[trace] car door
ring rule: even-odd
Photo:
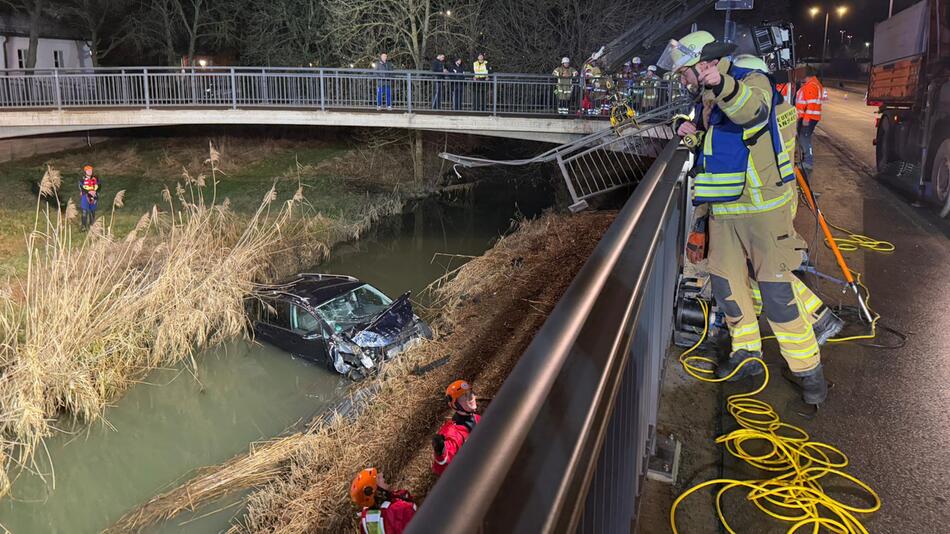
[[[259,300],[258,318],[255,324],[255,333],[259,339],[289,352],[293,352],[296,345],[295,334],[291,331],[290,316],[291,305],[288,301],[278,298],[263,298]]]
[[[328,360],[328,354],[326,340],[329,330],[325,323],[309,310],[298,305],[292,305],[290,309],[290,328],[294,335],[293,348],[291,352],[304,358],[322,364],[326,364]]]

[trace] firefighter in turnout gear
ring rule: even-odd
[[[558,114],[565,115],[569,114],[570,103],[573,91],[573,81],[578,75],[577,70],[570,66],[570,58],[564,57],[561,61],[561,65],[554,70],[553,74],[557,79],[557,84],[555,88],[555,93],[558,105]]]
[[[654,65],[650,65],[640,81],[640,85],[642,88],[642,108],[638,111],[647,111],[656,107],[657,103],[659,90],[658,87],[660,79],[656,72],[658,68]]]
[[[405,490],[392,490],[386,483],[382,473],[375,468],[367,468],[358,473],[351,484],[350,493],[351,498],[356,505],[362,507],[360,514],[360,534],[401,534],[405,530],[417,509],[410,494]]]
[[[451,419],[443,424],[432,441],[434,455],[432,469],[436,475],[441,475],[468,438],[481,416],[475,413],[477,406],[476,396],[470,384],[463,380],[456,380],[449,385],[445,392],[445,400],[454,413]]]
[[[834,329],[834,325],[818,324],[839,321],[830,312],[819,318],[813,327],[809,317],[820,313],[820,302],[791,272],[802,264],[806,246],[793,227],[794,209],[797,198],[792,158],[795,141],[795,110],[777,93],[763,61],[753,56],[728,57],[736,49],[734,44],[718,42],[709,32],[699,31],[670,42],[657,64],[678,74],[683,85],[699,98],[694,121],[682,121],[677,127],[678,135],[698,137],[693,203],[700,218],[708,214],[708,266],[714,297],[725,313],[732,340],[730,356],[717,368],[717,377],[728,377],[743,361],[763,355],[750,275],[761,296],[762,309],[779,343],[781,353],[801,385],[805,402],[817,406],[827,395],[815,329]],[[764,372],[760,365],[753,363],[742,366],[733,379]]]

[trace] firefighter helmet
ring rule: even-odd
[[[466,380],[456,380],[447,387],[445,394],[447,401],[453,403],[457,402],[459,398],[472,391],[471,385]]]
[[[375,503],[375,497],[378,486],[377,480],[378,472],[376,468],[366,468],[356,475],[351,484],[350,494],[351,498],[356,505],[363,507],[372,507]]]
[[[722,58],[735,51],[736,44],[717,41],[713,35],[706,31],[696,31],[685,36],[679,40],[672,39],[657,62],[660,67],[670,71],[677,71],[685,67],[691,67],[702,61]]]

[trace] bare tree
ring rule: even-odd
[[[198,43],[202,41],[212,46],[226,42],[233,36],[234,4],[229,2],[215,2],[211,0],[171,0],[170,4],[175,14],[178,25],[183,29],[187,43],[187,56],[192,59],[196,52]]]
[[[26,15],[29,21],[29,44],[25,68],[30,69],[35,68],[37,55],[37,47],[39,39],[39,31],[43,18],[48,12],[48,5],[46,0],[0,0],[0,3],[7,5],[16,12]]]
[[[292,65],[325,64],[330,59],[325,46],[326,24],[326,13],[321,0],[273,0],[267,3],[256,3],[242,16],[244,35],[241,58],[245,63],[275,65]]]
[[[463,44],[470,38],[465,29],[472,18],[478,17],[481,2],[477,0],[460,0],[456,2],[429,0],[326,0],[325,4],[329,19],[329,29],[331,41],[342,59],[352,61],[367,61],[386,50],[397,61],[402,61],[417,69],[424,69],[430,45],[435,39],[445,43]]]
[[[128,41],[131,36],[128,15],[132,5],[131,0],[67,0],[56,7],[56,15],[67,24],[78,29],[89,37],[90,48],[93,66],[98,68],[102,58],[106,56],[117,47]]]
[[[246,3],[206,0],[153,0],[141,2],[138,12],[135,16],[136,24],[133,33],[135,41],[142,50],[153,51],[160,50],[168,65],[174,65],[178,60],[179,50],[183,49],[189,58],[193,57],[201,46],[216,47],[229,43],[236,35],[236,14]]]

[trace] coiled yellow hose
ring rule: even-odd
[[[881,506],[880,496],[865,483],[844,471],[849,462],[847,456],[834,446],[812,440],[803,429],[783,422],[770,405],[753,397],[765,389],[769,380],[769,370],[761,358],[753,358],[743,361],[727,378],[715,378],[716,359],[692,354],[705,339],[708,332],[708,306],[700,299],[706,325],[699,340],[679,357],[679,361],[687,373],[701,381],[714,383],[727,381],[746,365],[761,365],[764,370],[764,382],[751,392],[730,395],[727,399],[727,409],[741,428],[717,438],[716,442],[724,445],[730,454],[761,470],[775,473],[774,477],[755,480],[717,479],[701,483],[685,491],[674,501],[670,513],[670,521],[673,533],[678,534],[675,519],[676,509],[687,497],[702,489],[713,486],[721,486],[716,495],[716,506],[718,517],[728,532],[737,534],[728,523],[721,502],[724,494],[737,487],[748,490],[746,498],[769,517],[793,523],[786,532],[791,534],[806,526],[815,534],[823,527],[834,534],[868,534],[867,530],[855,514],[876,512]],[[823,484],[840,484],[842,478],[866,492],[873,502],[870,506],[860,507],[837,500],[824,491]]]

